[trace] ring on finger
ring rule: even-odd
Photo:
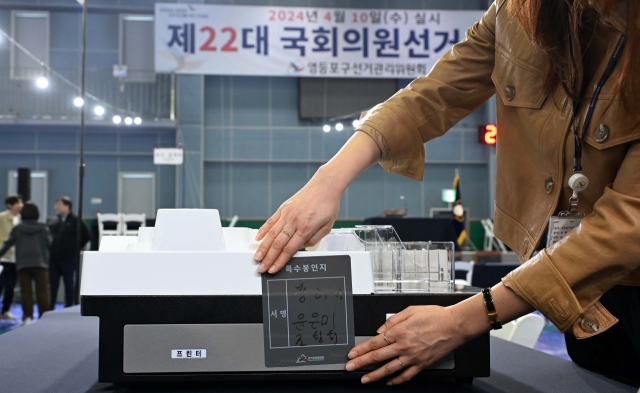
[[[292,238],[292,234],[289,233],[283,229],[281,232],[282,233],[286,235],[287,237],[291,239]]]
[[[386,334],[383,334],[383,337],[384,341],[388,344],[386,345],[391,345],[391,342],[387,339]]]
[[[404,365],[399,358],[399,357],[395,359],[400,363],[400,364],[402,368],[406,367]]]

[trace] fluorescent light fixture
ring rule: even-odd
[[[131,125],[133,123],[133,119],[131,117],[127,117],[124,119],[124,123],[127,125]]]
[[[335,129],[338,131],[342,131],[343,129],[344,128],[342,123],[338,123],[335,125]]]
[[[443,189],[442,192],[442,201],[444,202],[451,203],[455,202],[456,198],[456,193],[455,189]]]
[[[105,108],[99,105],[95,107],[94,110],[95,115],[99,116],[103,116],[105,113]]]
[[[123,20],[128,21],[146,21],[153,22],[154,20],[154,16],[150,15],[127,15],[123,17]]]
[[[154,178],[154,174],[134,173],[125,173],[127,174],[122,174],[122,178],[131,179],[150,179]]]
[[[331,128],[329,125],[324,125],[323,127],[323,131],[326,132],[330,132]]]
[[[22,12],[17,12],[17,16],[21,18],[47,18],[49,14],[47,13],[49,12],[27,12],[29,11],[24,12],[20,11]]]
[[[74,106],[78,107],[82,107],[84,103],[84,102],[83,98],[79,97],[75,97],[73,101]]]
[[[43,89],[47,88],[49,86],[49,82],[47,78],[42,76],[37,78],[35,83],[38,88]]]
[[[134,124],[139,125],[142,123],[142,119],[139,117],[135,117],[133,121],[134,121]]]
[[[117,116],[113,116],[112,121],[116,124],[120,124],[122,120],[122,118],[120,116],[116,115]]]

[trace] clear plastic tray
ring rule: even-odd
[[[410,293],[441,292],[454,292],[454,242],[401,242],[392,226],[357,226],[354,232],[366,250],[371,252],[371,256],[374,280],[374,290],[379,293],[390,292]]]

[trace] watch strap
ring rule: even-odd
[[[498,317],[498,314],[493,301],[491,290],[490,288],[482,288],[482,294],[490,324],[493,330],[497,330],[502,328],[502,325]]]

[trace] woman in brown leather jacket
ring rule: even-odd
[[[385,102],[366,112],[357,131],[334,158],[320,168],[304,188],[287,200],[259,231],[257,239],[265,238],[255,255],[259,272],[276,272],[302,247],[315,244],[330,231],[338,213],[341,194],[353,179],[377,161],[389,171],[421,180],[424,168],[424,143],[442,134],[496,93],[498,122],[501,132],[497,150],[495,234],[518,254],[523,264],[490,290],[485,299],[480,294],[448,308],[432,306],[411,307],[390,318],[378,331],[379,335],[352,349],[347,369],[352,370],[383,361],[386,365],[362,377],[363,384],[393,375],[388,384],[401,384],[458,346],[500,324],[490,315],[484,301],[492,295],[499,321],[505,323],[537,309],[566,334],[567,350],[576,363],[601,373],[640,383],[640,230],[640,3],[636,0],[497,0],[483,17],[451,51],[441,58],[428,75],[419,78]],[[545,232],[551,216],[570,209],[586,213],[582,223],[560,241],[533,255]]]

